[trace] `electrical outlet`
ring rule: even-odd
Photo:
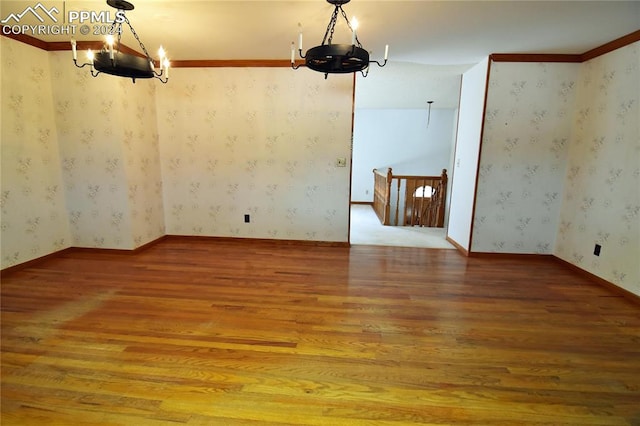
[[[339,167],[346,167],[346,158],[337,158],[336,162],[336,166]]]
[[[250,223],[250,216],[249,214],[245,214],[244,217],[244,222],[246,223]]]
[[[595,244],[593,255],[594,254],[595,256],[599,256],[601,251],[601,245],[597,244]]]

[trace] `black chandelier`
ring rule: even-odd
[[[329,73],[339,74],[344,73],[361,72],[365,78],[368,74],[370,62],[374,62],[381,67],[386,66],[388,55],[388,45],[386,45],[383,63],[376,61],[370,61],[369,54],[362,46],[357,36],[357,22],[354,17],[353,26],[349,21],[341,5],[348,3],[351,0],[326,0],[335,7],[321,45],[311,48],[303,56],[302,49],[302,33],[299,34],[299,44],[298,49],[300,57],[305,59],[305,66],[313,70],[324,73],[326,79]],[[331,44],[339,14],[340,12],[352,34],[351,44]],[[303,65],[295,65],[295,46],[292,41],[291,50],[291,66],[294,70]]]
[[[158,78],[162,83],[167,83],[169,76],[169,62],[162,47],[159,50],[159,72],[155,67],[154,62],[124,12],[134,10],[134,4],[124,0],[107,0],[107,4],[117,10],[115,19],[107,31],[106,41],[100,51],[94,52],[89,48],[87,52],[87,58],[89,62],[79,65],[77,59],[76,41],[72,38],[71,43],[74,64],[79,68],[90,66],[90,72],[93,77],[97,77],[100,73],[104,73],[116,76],[131,78],[135,84],[136,79]],[[145,56],[121,52],[122,23],[127,24]],[[115,34],[117,37],[117,41],[113,39]]]

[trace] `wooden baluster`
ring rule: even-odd
[[[416,195],[417,185],[417,181],[410,179],[412,180],[407,179],[407,194],[411,194],[410,218],[406,223],[414,227],[416,220],[416,210],[418,201]],[[411,182],[411,184],[408,183]]]
[[[441,178],[441,200],[442,198],[441,205],[441,214],[438,221],[438,227],[444,227],[445,212],[446,204],[446,198],[448,181],[447,170],[443,168]]]
[[[391,188],[393,176],[392,175],[392,168],[388,168],[388,170],[385,185],[386,185],[385,190],[385,208],[384,225],[390,225],[390,208]]]
[[[412,192],[412,198],[413,202],[411,216],[411,226],[419,225],[419,219],[420,199],[419,195],[416,195],[418,191],[419,187],[419,181],[415,179],[412,179],[412,189],[411,194]]]
[[[427,215],[426,222],[426,226],[433,227],[434,225],[434,209],[436,208],[438,201],[438,193],[437,191],[438,181],[434,180],[431,180],[431,185],[430,202]]]
[[[405,200],[404,204],[403,213],[402,225],[405,226],[410,222],[411,218],[411,216],[410,215],[408,220],[407,218],[408,214],[406,213],[412,208],[413,202],[413,200],[410,201],[410,187],[408,179],[407,182],[405,186]]]
[[[375,167],[373,170],[374,182],[374,187],[373,204],[373,208],[376,214],[379,218],[378,211],[377,199],[378,187],[378,178]]]
[[[415,221],[415,214],[416,202],[415,191],[416,189],[415,180],[407,178],[405,188],[405,215],[404,219],[403,224],[413,226]]]
[[[418,219],[417,223],[420,227],[424,226],[425,210],[426,206],[425,205],[425,201],[426,190],[425,186],[428,182],[424,179],[421,179],[419,183],[421,189],[420,202],[419,208],[417,209]]]
[[[386,190],[385,185],[384,176],[379,173],[377,175],[377,189],[376,187],[377,208],[378,218],[384,226],[385,216],[385,200],[384,195]]]
[[[437,212],[439,208],[440,192],[439,190],[440,180],[435,178],[432,182],[432,192],[431,197],[432,195],[430,210],[429,222],[429,226],[433,227],[437,226]]]
[[[397,179],[396,201],[395,223],[396,227],[398,225],[399,211],[400,193],[401,183],[401,179]]]
[[[411,226],[415,226],[419,221],[419,212],[418,201],[416,195],[416,193],[418,185],[417,181],[412,181],[414,182],[412,186],[412,196],[413,204],[412,202],[411,221]]]

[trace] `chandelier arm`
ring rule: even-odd
[[[122,23],[119,23],[117,29],[114,28],[115,22],[114,20],[114,25],[113,23],[109,31],[116,31],[118,35],[117,36],[117,50],[118,52],[120,51],[122,32]],[[111,32],[109,33],[113,35],[113,33]]]
[[[370,61],[370,63],[376,63],[379,67],[383,67],[387,64],[387,60],[386,59],[381,63],[378,61]]]
[[[73,60],[73,61],[76,67],[80,68],[84,68],[86,66],[90,66],[93,64],[89,63],[85,63],[81,65],[78,65],[78,63],[76,59]]]
[[[361,75],[365,78],[368,76],[370,69],[369,65],[371,61],[367,65],[367,66],[360,70]]]

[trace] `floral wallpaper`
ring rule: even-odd
[[[132,249],[164,235],[162,194],[155,106],[155,82],[147,80],[137,80],[135,84],[130,80],[104,75],[93,78],[86,69],[79,70],[71,65],[68,51],[51,53],[52,83],[55,102],[54,106],[69,219],[74,246],[85,247]]]
[[[2,269],[72,246],[132,249],[167,234],[334,241],[348,241],[349,167],[337,167],[337,158],[351,158],[351,105],[353,81],[349,76],[332,76],[327,81],[318,73],[277,68],[244,68],[174,69],[168,86],[142,80],[135,82],[103,75],[95,79],[72,66],[67,52],[46,52],[1,36],[1,207]],[[493,63],[491,72],[484,129],[471,252],[552,254],[640,296],[640,192],[640,42],[581,64]],[[602,246],[600,257],[592,254],[595,243]]]
[[[1,132],[1,227],[2,247],[1,266],[5,268],[69,247],[72,243],[64,197],[65,190],[61,172],[52,92],[50,82],[51,73],[47,52],[0,36],[1,92],[0,98],[2,115]]]
[[[492,63],[482,145],[473,233],[472,251],[479,252],[552,254],[640,296],[640,190],[640,48],[639,42],[581,64],[543,63]],[[600,256],[593,254],[596,243],[601,246]]]
[[[156,104],[156,91],[165,88],[157,86],[157,82],[146,80],[139,80],[134,84],[126,80],[120,80],[121,92],[127,96],[122,100],[123,161],[126,173],[127,194],[131,219],[133,247],[138,247],[165,235],[164,210],[160,161],[159,137],[157,125]]]
[[[48,52],[2,37],[2,269],[72,246],[119,249],[133,249],[167,234],[334,241],[348,242],[349,192],[349,170],[351,147],[351,113],[353,82],[352,76],[333,76],[327,80],[319,73],[278,68],[174,69],[169,85],[147,80],[132,81],[105,75],[93,79],[88,72],[73,67],[68,52]],[[347,167],[337,167],[337,159],[346,159]],[[250,223],[243,222],[245,214],[250,215]]]
[[[640,87],[640,41],[632,44],[582,64],[576,84],[577,100],[575,111],[571,116],[573,127],[572,141],[569,147],[569,157],[555,255],[602,278],[640,296]],[[593,254],[595,243],[602,246],[600,257]]]
[[[137,81],[135,85],[130,81],[109,76],[90,77],[86,70],[79,70],[72,66],[68,52],[48,52],[2,37],[2,267],[12,266],[71,246],[125,249],[133,249],[164,235],[164,221],[154,85],[148,81]]]
[[[330,76],[326,81],[323,75],[305,69],[296,71],[286,68],[211,68],[205,69],[180,68],[173,70],[170,84],[157,91],[158,115],[164,198],[165,221],[168,234],[348,242],[349,190],[349,167],[336,167],[337,158],[343,158],[350,162],[351,132],[352,76]],[[250,223],[243,222],[247,213],[250,217]]]
[[[491,68],[483,134],[473,230],[472,251],[483,252],[552,254],[554,248],[562,197],[568,147],[571,139],[571,118],[574,108],[579,64],[565,63],[499,63],[492,63]]]

